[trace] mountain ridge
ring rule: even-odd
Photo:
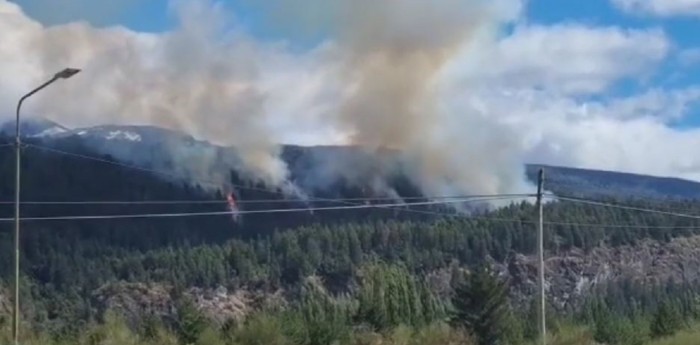
[[[236,147],[218,146],[177,131],[152,126],[130,125],[104,125],[71,129],[50,120],[30,118],[21,122],[23,137],[39,140],[46,145],[61,148],[77,140],[101,154],[107,154],[119,160],[146,168],[171,172],[190,182],[207,181],[209,185],[226,185],[230,170],[240,173],[246,170]],[[525,164],[526,178],[535,183],[538,169],[543,168],[547,171],[545,185],[547,189],[557,193],[584,197],[643,198],[666,199],[700,199],[700,182],[680,178],[627,172],[559,166],[548,164]],[[289,168],[291,176],[305,191],[316,192],[349,182],[347,176],[338,176],[338,171],[330,171],[321,163],[327,156],[342,161],[339,157],[370,162],[365,170],[352,171],[356,180],[376,185],[361,188],[382,192],[388,196],[395,194],[392,178],[404,178],[398,153],[394,151],[371,152],[358,146],[326,145],[305,146],[284,144],[280,155]],[[0,133],[14,136],[14,120],[0,125]],[[415,193],[415,185],[410,192]]]

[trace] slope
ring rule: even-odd
[[[212,191],[220,189],[230,182],[232,170],[236,172],[235,180],[254,185],[257,177],[245,175],[242,162],[235,148],[217,146],[178,132],[150,126],[121,126],[111,125],[74,129],[69,129],[45,119],[29,119],[23,122],[22,130],[25,136],[45,145],[53,147],[79,142],[98,154],[108,154],[121,161],[156,170],[169,172],[171,181],[191,183]],[[373,196],[395,198],[420,196],[419,190],[404,173],[406,169],[398,151],[368,152],[358,147],[319,146],[305,147],[287,145],[282,147],[282,158],[289,167],[292,181],[306,194],[321,197],[350,197]],[[584,197],[672,199],[694,199],[700,197],[700,183],[681,179],[649,176],[608,171],[526,164],[526,177],[531,181],[535,182],[537,169],[544,167],[547,172],[547,189],[555,193]],[[13,126],[6,122],[0,129],[0,133],[10,134]]]

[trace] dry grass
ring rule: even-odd
[[[687,330],[682,331],[678,333],[673,336],[656,340],[649,343],[649,345],[696,345],[700,344],[700,325],[695,327]]]
[[[357,332],[341,344],[331,345],[477,345],[469,336],[444,324],[435,324],[417,330],[406,327],[400,327],[384,334],[369,332]],[[164,329],[157,330],[155,339],[143,340],[128,329],[126,325],[118,320],[112,320],[85,333],[78,341],[62,342],[42,336],[33,335],[29,332],[24,332],[23,345],[124,345],[180,345],[175,336]],[[220,332],[209,329],[203,333],[195,345],[296,345],[284,332],[278,319],[264,317],[235,331],[235,339],[226,341]],[[548,345],[600,345],[595,342],[590,331],[584,327],[572,326],[564,326],[548,340]],[[671,337],[646,342],[645,345],[700,345],[700,325],[693,328],[682,331]],[[9,328],[6,324],[0,330],[0,344],[10,343]],[[534,343],[511,345],[534,345]]]

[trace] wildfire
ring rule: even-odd
[[[239,218],[240,218],[239,209],[238,205],[234,196],[232,192],[227,194],[227,199],[228,207],[232,214],[232,217],[235,222],[238,222]]]

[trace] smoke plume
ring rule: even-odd
[[[354,143],[372,148],[400,149],[415,166],[414,176],[419,184],[432,194],[475,193],[501,193],[512,191],[522,179],[521,164],[509,159],[502,160],[498,151],[510,146],[488,137],[474,138],[483,128],[470,128],[469,118],[475,115],[466,113],[456,114],[439,106],[443,92],[440,77],[443,70],[457,55],[491,25],[494,18],[490,8],[480,1],[443,0],[435,1],[408,0],[399,2],[366,0],[342,11],[347,18],[339,29],[341,46],[347,51],[343,74],[351,88],[340,109],[339,116],[340,122],[350,130]],[[512,176],[498,176],[509,170]],[[461,128],[459,132],[450,132],[454,128]]]
[[[452,63],[477,47],[478,39],[492,32],[517,12],[516,0],[487,1],[483,0],[364,0],[259,1],[272,23],[320,38],[316,48],[297,54],[284,43],[261,41],[247,34],[238,23],[220,4],[212,5],[202,1],[180,1],[174,8],[179,24],[175,30],[159,34],[137,33],[121,27],[97,28],[81,23],[45,27],[26,17],[16,5],[0,0],[0,36],[3,42],[12,41],[17,54],[1,53],[10,57],[10,65],[20,66],[27,72],[18,85],[1,85],[13,89],[32,85],[66,65],[83,67],[80,77],[41,94],[31,110],[69,125],[118,124],[149,124],[179,130],[214,143],[237,147],[249,175],[258,177],[271,186],[297,190],[289,181],[289,170],[280,156],[280,131],[316,128],[344,137],[346,144],[358,145],[372,152],[387,149],[400,151],[414,181],[430,195],[517,192],[527,188],[517,149],[520,145],[510,129],[464,102],[447,76]],[[348,161],[336,156],[323,163],[343,167],[324,171],[370,170],[375,175],[387,175],[392,167],[369,160]],[[314,86],[306,88],[298,85],[311,79]],[[294,103],[289,94],[308,102]],[[279,129],[281,123],[292,124],[290,128]],[[70,101],[66,95],[82,95]]]
[[[520,191],[530,187],[524,182],[522,162],[517,159],[519,143],[509,127],[500,125],[475,109],[449,103],[448,97],[453,100],[464,96],[450,94],[452,86],[445,82],[444,76],[451,63],[477,44],[478,39],[493,32],[502,21],[512,14],[512,10],[503,11],[502,2],[451,0],[424,1],[420,0],[386,1],[360,0],[356,1],[305,1],[306,6],[285,6],[278,3],[263,8],[274,14],[273,18],[289,28],[303,28],[303,34],[313,33],[314,23],[321,34],[336,43],[333,63],[338,63],[337,76],[345,88],[336,110],[328,115],[343,132],[348,134],[350,144],[361,146],[375,153],[382,148],[400,151],[411,168],[410,174],[421,187],[432,195],[464,193],[502,193]],[[325,164],[340,165],[346,177],[354,174],[348,170],[374,170],[374,174],[387,175],[391,169],[381,162],[339,156],[324,160]],[[324,12],[317,16],[309,16],[308,7]]]
[[[238,29],[222,8],[199,1],[180,2],[174,9],[180,25],[176,30],[163,34],[142,34],[119,27],[98,29],[81,22],[45,27],[24,17],[17,7],[7,2],[0,3],[4,10],[3,15],[13,20],[4,34],[14,39],[18,63],[23,57],[29,61],[31,73],[27,85],[34,85],[65,66],[80,66],[84,72],[59,87],[50,88],[37,95],[36,106],[29,110],[69,125],[122,124],[154,125],[184,132],[220,145],[231,145],[237,147],[250,176],[256,176],[271,185],[281,185],[287,180],[285,163],[279,159],[278,145],[267,129],[265,108],[266,94],[260,90],[257,60],[270,47],[263,47]],[[69,98],[65,95],[83,95]]]

